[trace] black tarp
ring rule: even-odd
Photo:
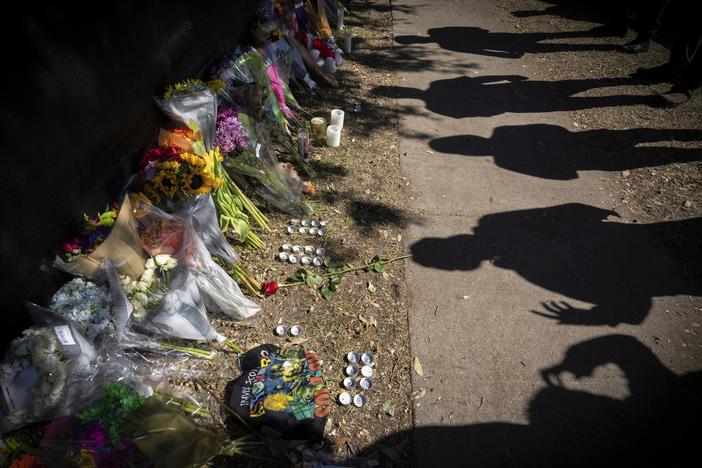
[[[15,4],[13,14],[6,15],[2,34],[6,48],[2,100],[3,181],[0,185],[0,237],[2,336],[3,349],[29,322],[22,303],[30,299],[44,305],[56,286],[56,272],[51,269],[51,259],[65,241],[79,229],[82,213],[100,210],[117,197],[132,171],[135,158],[151,140],[163,118],[153,103],[152,96],[161,93],[168,84],[201,75],[216,57],[233,50],[256,8],[258,1],[210,1],[191,2],[117,2],[99,5],[76,2],[55,2],[45,5],[29,2]]]

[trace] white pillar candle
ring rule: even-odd
[[[350,29],[346,29],[346,34],[344,38],[344,45],[343,49],[344,53],[348,54],[351,53],[352,38],[352,34]]]
[[[338,147],[340,144],[341,128],[336,125],[329,125],[327,128],[326,142],[327,146],[332,147]]]
[[[344,10],[344,6],[338,2],[337,3],[337,29],[342,30],[344,27],[344,16],[345,12]]]
[[[343,129],[344,119],[344,111],[340,109],[333,109],[331,112],[330,123],[331,125],[335,125],[339,127],[341,129]]]

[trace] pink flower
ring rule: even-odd
[[[262,288],[261,290],[263,294],[267,296],[271,296],[275,294],[278,290],[279,286],[277,285],[279,284],[274,281],[270,281],[272,282],[267,282],[262,284]]]

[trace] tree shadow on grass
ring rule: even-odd
[[[377,228],[390,226],[398,228],[405,228],[410,222],[418,222],[415,218],[403,210],[378,202],[374,202],[358,200],[352,200],[347,207],[347,213],[355,222],[364,235],[369,235],[374,233]]]

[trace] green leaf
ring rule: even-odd
[[[341,275],[337,275],[330,277],[329,282],[333,285],[337,285],[341,283],[343,276]]]
[[[374,271],[378,273],[382,273],[385,269],[385,265],[381,259],[378,255],[375,255],[370,262],[367,267],[367,271]]]
[[[327,285],[323,285],[319,290],[321,294],[324,298],[326,300],[330,300],[333,294],[333,292]]]
[[[293,275],[288,278],[289,283],[290,282],[306,282],[307,278],[310,273],[304,268],[299,268]]]
[[[322,276],[310,272],[309,271],[305,280],[308,286],[312,287],[316,287],[321,284],[324,280]]]

